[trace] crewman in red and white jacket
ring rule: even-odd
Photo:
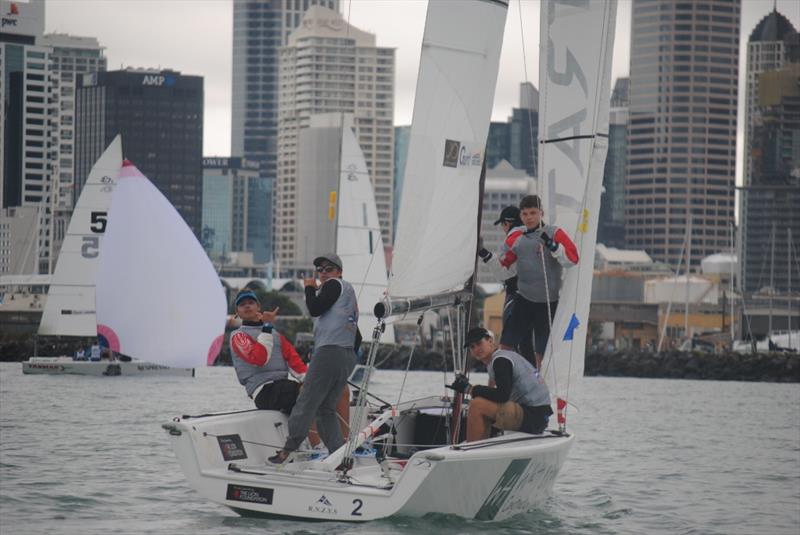
[[[536,195],[526,195],[520,202],[520,217],[525,227],[524,232],[513,232],[508,235],[498,259],[501,266],[506,267],[515,266],[518,279],[517,296],[503,328],[500,344],[500,348],[516,350],[539,369],[550,333],[550,322],[556,311],[561,285],[563,268],[576,265],[579,261],[577,248],[565,231],[558,227],[544,223],[541,199]]]
[[[275,320],[278,309],[262,312],[258,298],[253,291],[246,290],[239,293],[235,302],[237,315],[241,318],[243,324],[230,336],[230,345],[233,364],[239,381],[246,389],[248,396],[253,399],[257,408],[267,410],[279,410],[289,414],[299,394],[300,386],[307,371],[307,366],[290,342],[281,334],[275,330],[271,322]],[[289,379],[290,373],[296,380]]]

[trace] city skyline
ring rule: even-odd
[[[231,80],[233,9],[231,0],[176,1],[120,0],[105,3],[94,0],[64,0],[46,2],[46,31],[96,37],[105,48],[110,71],[122,66],[172,68],[187,74],[204,76],[206,93],[204,140],[204,156],[225,156],[230,154],[231,110]],[[410,124],[427,2],[423,0],[341,0],[340,5],[344,18],[354,26],[376,35],[378,46],[396,48],[395,126]],[[505,121],[518,101],[519,83],[528,80],[538,87],[539,2],[535,0],[511,0],[507,17],[504,44],[493,110],[492,120]],[[747,37],[758,22],[776,6],[796,27],[800,27],[800,5],[793,0],[743,0],[741,14],[739,103],[737,157],[737,184],[741,182],[744,96],[743,72]],[[612,71],[612,81],[629,74],[631,0],[619,0],[617,20],[617,34]],[[526,63],[522,61],[523,52],[521,32],[524,36]],[[520,12],[525,24],[520,29]]]

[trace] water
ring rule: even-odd
[[[224,507],[206,501],[188,487],[160,424],[177,415],[246,408],[250,405],[231,368],[200,369],[197,378],[97,378],[70,376],[22,376],[19,363],[1,363],[0,368],[0,532],[4,534],[162,534],[382,534],[469,533],[614,534],[797,534],[800,529],[800,385],[784,384],[606,378],[587,378],[582,385],[586,400],[572,422],[579,436],[557,481],[552,498],[540,510],[489,525],[448,516],[394,519],[359,525],[279,521],[239,517]],[[405,387],[409,397],[422,397],[442,388],[442,373],[412,372]],[[374,392],[395,402],[403,372],[378,371]],[[485,381],[485,375],[476,375],[475,382]]]

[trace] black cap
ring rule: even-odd
[[[313,261],[314,266],[319,267],[326,261],[334,265],[339,268],[339,271],[343,269],[342,261],[338,255],[332,253],[318,256]]]
[[[516,206],[507,206],[502,209],[499,218],[492,224],[497,225],[503,222],[507,222],[512,223],[518,220],[520,216],[520,209]]]
[[[487,337],[494,339],[494,336],[492,332],[482,327],[474,327],[467,332],[465,339],[465,347],[467,347],[471,344],[479,341]]]

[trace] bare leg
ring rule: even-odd
[[[467,441],[472,441],[481,440],[489,437],[490,426],[496,418],[498,408],[497,404],[484,398],[473,398],[470,403],[467,421]]]

